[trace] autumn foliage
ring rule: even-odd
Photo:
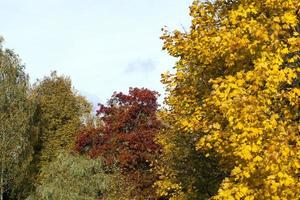
[[[300,0],[195,0],[190,7],[191,27],[185,31],[162,29],[163,49],[177,60],[172,72],[166,72],[161,77],[166,90],[165,106],[158,109],[157,101],[158,93],[144,88],[130,88],[128,94],[115,92],[105,105],[100,104],[95,117],[92,113],[91,105],[73,89],[70,78],[58,75],[54,72],[30,87],[28,78],[20,61],[13,51],[3,49],[1,36],[0,39],[0,200],[7,199],[51,199],[82,199],[185,200],[282,200],[299,200],[300,194],[300,53]]]
[[[178,58],[174,74],[167,73],[162,76],[169,94],[166,100],[169,108],[164,115],[163,119],[170,123],[169,131],[158,138],[164,149],[164,157],[173,160],[184,154],[175,150],[182,145],[171,139],[183,134],[189,134],[196,140],[191,146],[211,159],[220,156],[220,163],[227,175],[223,180],[217,192],[211,199],[243,199],[247,200],[260,199],[299,199],[300,184],[299,180],[300,166],[299,112],[300,36],[300,0],[236,0],[232,1],[222,0],[215,1],[195,1],[190,8],[192,23],[190,32],[181,32],[177,30],[173,32],[165,31],[162,37],[164,41],[164,48],[173,56]],[[157,182],[159,193],[163,196],[169,195],[173,199],[191,199],[187,195],[196,188],[190,187],[187,191],[185,183],[173,178],[178,172],[170,171],[167,167],[163,167],[165,177]]]
[[[128,174],[129,179],[137,186],[138,190],[146,191],[146,196],[151,196],[151,185],[154,177],[150,170],[151,163],[158,155],[160,148],[154,141],[155,136],[161,125],[160,121],[156,118],[156,112],[158,105],[156,101],[158,93],[147,89],[130,88],[129,94],[115,93],[108,102],[107,105],[100,104],[97,114],[103,124],[100,127],[82,130],[77,136],[75,150],[81,153],[88,155],[93,158],[104,158],[105,163],[109,166],[116,165],[120,168],[122,172]]]

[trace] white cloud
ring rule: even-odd
[[[140,59],[129,63],[127,67],[124,72],[127,73],[146,73],[154,71],[156,68],[155,62],[151,59]]]

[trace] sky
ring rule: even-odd
[[[161,28],[166,25],[170,30],[188,28],[190,24],[189,10],[192,0],[0,0],[0,34],[5,40],[4,47],[12,49],[19,55],[26,67],[26,71],[30,76],[31,83],[55,70],[61,75],[71,76],[74,88],[89,99],[93,104],[104,103],[108,100],[114,91],[127,92],[129,87],[145,87],[164,94],[164,89],[160,81],[161,73],[172,70],[176,60],[161,50],[163,42],[159,38],[162,33]],[[162,102],[162,96],[159,101]]]

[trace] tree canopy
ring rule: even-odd
[[[5,192],[9,185],[10,194],[18,196],[23,192],[21,188],[24,180],[26,180],[26,170],[32,158],[32,146],[30,142],[30,125],[32,120],[33,110],[34,108],[32,103],[29,99],[29,88],[28,75],[24,72],[24,68],[19,58],[12,50],[3,48],[1,38],[0,39],[0,122],[0,168],[0,199],[2,200]],[[15,194],[17,190],[20,194]]]
[[[155,193],[152,188],[152,183],[156,176],[150,171],[152,162],[154,162],[160,150],[160,146],[154,142],[155,136],[160,127],[160,122],[156,116],[156,112],[158,105],[156,100],[158,93],[144,88],[129,88],[129,94],[118,93],[114,93],[110,100],[108,101],[107,106],[100,104],[97,113],[103,125],[95,129],[85,129],[78,134],[76,141],[75,149],[82,154],[86,154],[93,158],[103,157],[105,162],[108,166],[117,165],[123,174],[127,174],[128,180],[132,182],[136,187],[134,192],[140,196],[134,198],[151,198]]]
[[[108,188],[109,181],[109,176],[105,174],[104,169],[100,160],[92,160],[81,156],[73,155],[69,153],[62,152],[48,165],[43,169],[46,175],[39,185],[36,189],[35,193],[26,199],[29,200],[59,200],[57,199],[66,200],[92,200],[99,199],[103,195],[104,191]]]
[[[220,163],[224,171],[230,173],[222,182],[217,194],[211,199],[296,199],[299,195],[299,154],[300,150],[299,135],[299,61],[300,35],[299,8],[300,4],[298,0],[279,0],[275,1],[267,0],[241,0],[231,1],[217,0],[201,2],[196,0],[190,8],[192,23],[190,32],[182,32],[178,31],[170,32],[166,30],[162,38],[164,42],[164,47],[172,56],[180,58],[175,67],[176,73],[163,75],[163,80],[169,94],[166,100],[169,107],[167,119],[173,117],[173,123],[170,127],[170,132],[189,134],[197,136],[194,148],[212,158],[217,156],[221,157]],[[161,184],[161,194],[168,193],[168,189],[181,191],[181,183],[175,183],[168,186]],[[178,144],[172,145],[161,139],[164,149],[177,153],[176,149]],[[165,184],[170,183],[170,179],[166,178]]]
[[[32,93],[32,97],[36,103],[37,107],[34,118],[34,125],[37,131],[36,146],[36,153],[35,158],[40,169],[45,166],[58,155],[60,151],[70,149],[74,143],[75,134],[82,125],[82,117],[87,113],[91,113],[91,106],[84,97],[77,94],[72,87],[71,79],[67,77],[57,75],[57,72],[52,72],[50,76],[47,76],[43,79],[36,82],[33,87]]]
[[[141,200],[232,200],[236,199],[251,200],[261,199],[272,200],[298,200],[300,196],[300,100],[300,0],[194,0],[190,7],[191,25],[187,30],[168,30],[167,26],[162,32],[163,47],[176,61],[173,71],[164,73],[161,80],[166,90],[164,105],[160,107],[157,102],[159,94],[155,91],[145,88],[129,88],[129,93],[115,92],[105,104],[99,104],[99,109],[92,113],[92,105],[72,87],[71,78],[54,72],[38,81],[31,86],[19,57],[12,50],[1,47],[4,39],[0,38],[0,199],[54,200],[58,199],[75,200],[124,200],[128,199]]]

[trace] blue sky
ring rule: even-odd
[[[30,74],[31,82],[45,75],[49,75],[51,70],[57,70],[59,74],[63,74],[71,77],[74,87],[94,103],[99,102],[104,103],[114,91],[127,91],[129,87],[146,87],[163,93],[163,86],[160,82],[160,74],[165,71],[171,70],[176,60],[161,50],[162,42],[159,38],[161,34],[161,28],[166,24],[171,31],[176,28],[180,30],[183,25],[187,30],[190,24],[189,8],[193,0],[81,0],[0,0],[0,33],[5,39],[4,46],[15,50],[20,56],[26,67],[26,71]]]

